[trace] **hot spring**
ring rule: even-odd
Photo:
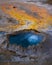
[[[38,33],[38,34],[33,31],[34,32],[30,31],[25,31],[27,32],[23,31],[24,32],[19,31],[21,32],[17,32],[13,34],[9,34],[8,40],[10,44],[14,44],[19,45],[23,47],[28,47],[30,45],[35,45],[39,44],[43,41],[44,37],[44,35]]]

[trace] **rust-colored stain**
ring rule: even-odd
[[[39,7],[33,4],[23,3],[13,3],[11,4],[5,4],[1,6],[3,7],[1,7],[3,11],[11,17],[15,19],[19,22],[19,24],[14,26],[11,25],[10,27],[15,29],[19,29],[19,28],[23,29],[24,26],[24,29],[36,29],[37,30],[47,28],[50,24],[52,27],[52,15],[50,15],[48,11],[44,8],[43,7]]]

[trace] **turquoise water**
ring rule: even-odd
[[[30,45],[36,45],[40,43],[43,39],[43,36],[38,34],[36,34],[32,32],[22,32],[24,33],[19,33],[15,35],[10,35],[9,38],[9,42],[10,44],[14,44],[21,45],[23,47],[28,47]]]

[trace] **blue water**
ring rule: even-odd
[[[9,38],[9,42],[10,44],[14,44],[21,45],[23,47],[28,47],[30,45],[36,45],[40,43],[40,41],[41,43],[44,37],[42,35],[36,34],[32,32],[22,32],[24,33],[19,33],[15,35],[10,35]]]
[[[7,32],[1,31],[0,32],[0,37],[5,35],[6,33]]]
[[[4,34],[6,32],[0,31],[0,34]]]

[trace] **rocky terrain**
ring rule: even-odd
[[[14,29],[17,27],[14,28],[14,27],[11,28],[10,26],[12,25],[12,26],[16,26],[17,23],[17,26],[19,24],[17,20],[11,17],[8,17],[10,16],[6,14],[1,10],[1,6],[0,9],[0,65],[12,65],[10,64],[15,65],[52,65],[52,23],[49,24],[49,27],[45,29],[46,28],[42,29],[44,28],[39,28],[38,31],[37,31],[33,29],[34,33],[35,31],[41,34],[44,34],[45,36],[45,40],[39,44],[35,46],[36,45],[30,46],[27,48],[23,48],[22,46],[18,46],[14,44],[13,45],[9,44],[8,45],[8,40],[7,35],[12,34],[18,31],[16,30],[18,29]],[[39,7],[42,8],[40,7],[46,8],[49,13],[51,16],[52,18],[52,5],[46,4],[45,4],[38,2],[36,3],[34,2],[32,3]],[[4,0],[1,0],[0,4],[4,3]],[[7,1],[5,2],[11,3],[12,1],[13,0],[9,1]],[[52,22],[52,20],[50,17],[51,20],[50,21]],[[20,28],[22,29],[24,28]],[[25,30],[21,30],[23,31]],[[32,31],[31,29],[30,31]],[[24,0],[23,1],[24,3]]]

